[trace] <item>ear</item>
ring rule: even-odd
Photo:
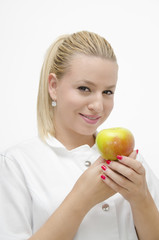
[[[50,73],[48,79],[48,91],[50,96],[52,100],[56,100],[57,99],[57,95],[56,97],[57,93],[57,80],[58,82],[56,75],[54,73]]]

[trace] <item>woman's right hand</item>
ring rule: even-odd
[[[73,239],[84,217],[91,208],[98,203],[101,202],[115,194],[115,191],[113,190],[107,185],[102,181],[101,176],[104,173],[101,167],[106,161],[100,157],[97,161],[85,171],[79,178],[75,184],[71,192],[67,196],[61,204],[56,210],[50,217],[46,223],[29,239],[32,240],[41,240],[45,239],[49,240],[53,239],[57,240],[61,239],[62,240],[69,240]]]
[[[116,193],[116,192],[102,181],[101,176],[103,173],[101,166],[105,164],[105,160],[101,157],[99,157],[79,178],[75,184],[71,192],[71,194],[77,194],[81,205],[83,203],[84,208],[88,211],[94,206],[99,203],[107,199]]]

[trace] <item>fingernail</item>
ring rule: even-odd
[[[101,177],[104,181],[106,179],[105,175],[101,175]]]
[[[109,165],[111,162],[111,160],[106,160],[106,163]]]
[[[101,168],[105,171],[106,170],[106,166],[104,165],[102,165]]]
[[[138,155],[139,150],[137,148],[136,152]]]
[[[121,155],[117,155],[117,159],[120,160],[124,159],[123,158]]]

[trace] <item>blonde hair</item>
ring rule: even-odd
[[[68,35],[63,35],[58,38],[49,48],[46,54],[43,65],[41,71],[39,87],[37,103],[37,114],[38,132],[41,139],[44,140],[49,134],[53,136],[55,135],[55,131],[53,121],[53,109],[51,104],[52,100],[49,94],[48,89],[48,77],[50,73],[54,73],[58,79],[61,79],[71,66],[71,60],[75,54],[83,54],[89,56],[94,56],[99,57],[113,61],[117,61],[113,50],[111,46],[107,41],[107,40],[97,34],[90,32],[86,31],[82,31]]]

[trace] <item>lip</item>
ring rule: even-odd
[[[80,116],[84,119],[82,120],[86,120],[84,121],[90,124],[96,124],[99,120],[101,117],[101,116],[94,115],[90,115],[82,114],[80,112]]]

